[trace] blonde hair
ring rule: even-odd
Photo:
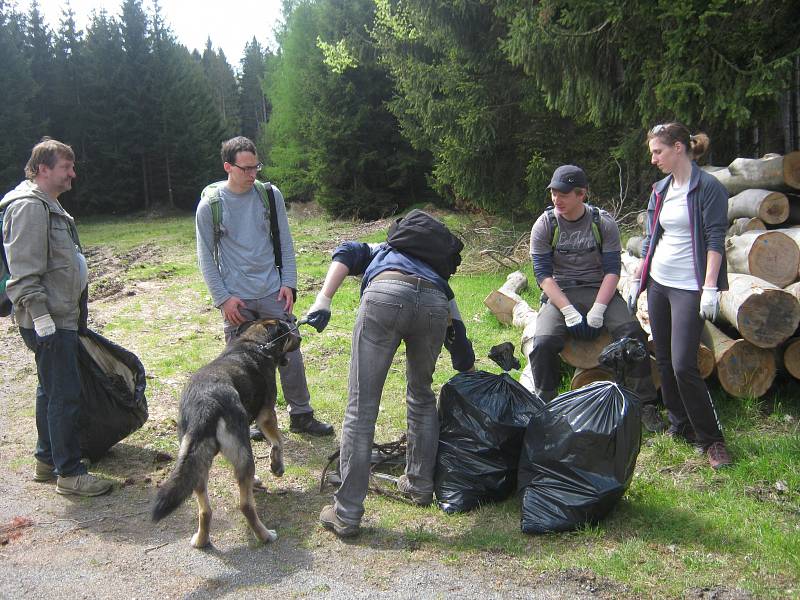
[[[692,160],[697,160],[706,154],[710,146],[710,138],[704,133],[699,133],[692,135],[686,126],[678,122],[670,122],[654,126],[648,133],[647,138],[647,143],[652,139],[656,138],[663,143],[671,145],[678,141],[683,144],[687,153]]]
[[[39,174],[40,166],[44,164],[50,168],[54,168],[59,158],[66,159],[74,162],[75,158],[75,154],[70,146],[45,136],[42,140],[33,147],[31,155],[25,167],[25,174],[27,179],[32,180]]]

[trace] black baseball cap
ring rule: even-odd
[[[547,189],[555,189],[564,193],[568,193],[576,187],[587,188],[588,184],[585,172],[579,167],[572,165],[562,165],[555,170]]]

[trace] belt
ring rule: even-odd
[[[374,277],[371,281],[390,280],[400,281],[411,284],[420,289],[428,289],[442,291],[437,285],[425,279],[396,271],[383,271]]]

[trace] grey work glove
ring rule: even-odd
[[[718,288],[710,286],[703,286],[700,304],[700,315],[704,320],[715,321],[719,313],[720,303]]]
[[[33,321],[36,337],[37,345],[47,350],[51,349],[55,341],[56,327],[54,322],[50,314],[45,314],[32,320]]]
[[[637,298],[639,293],[640,287],[640,280],[633,280],[630,284],[626,300],[629,313],[633,316],[637,313]]]

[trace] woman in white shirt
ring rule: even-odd
[[[667,177],[654,184],[648,205],[647,235],[643,247],[643,260],[639,267],[640,285],[635,285],[629,300],[634,306],[640,287],[648,290],[648,309],[664,403],[667,408],[670,424],[667,434],[695,445],[707,454],[710,464],[715,470],[731,463],[713,402],[697,367],[697,356],[704,319],[715,320],[719,309],[719,291],[727,288],[727,280],[724,241],[727,224],[727,192],[717,179],[700,169],[695,162],[708,149],[709,139],[705,134],[692,135],[683,124],[672,122],[655,126],[647,136],[651,160]]]

